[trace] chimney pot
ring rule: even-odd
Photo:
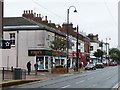
[[[26,15],[28,13],[27,9],[26,11]]]
[[[37,13],[37,18],[39,16]]]
[[[29,9],[29,13],[30,15],[30,11]]]
[[[45,20],[47,21],[47,16],[45,16]]]
[[[24,9],[24,13],[25,15],[25,11]]]
[[[34,17],[36,17],[36,13],[34,13]]]
[[[39,14],[39,17],[41,17],[41,14]]]

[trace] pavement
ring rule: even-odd
[[[57,77],[61,77],[65,76],[63,77],[67,76],[79,73],[82,73],[86,71],[83,69],[80,70],[75,72],[73,69],[70,69],[68,73],[66,74],[53,74],[50,72],[38,72],[36,76],[34,72],[33,72],[29,75],[26,74],[26,79],[18,80],[8,80],[0,82],[0,88],[1,86],[0,90],[5,90],[6,88],[13,87],[17,85],[28,83],[37,81],[41,81],[51,79]]]

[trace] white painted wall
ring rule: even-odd
[[[77,39],[73,37],[70,38],[71,40],[74,44],[74,45],[70,51],[75,51],[76,53],[76,43]],[[82,53],[83,51],[84,53],[84,42],[80,40],[77,41],[81,44],[79,46],[78,44],[78,49],[80,49]]]
[[[90,41],[90,46],[93,46],[93,51],[90,51],[90,55],[91,55],[95,54],[93,53],[96,52],[98,48],[99,50],[99,43],[91,42]]]
[[[18,36],[18,67],[20,67],[24,69],[26,69],[26,65],[28,61],[31,61],[32,67],[32,69],[34,69],[34,65],[36,61],[35,58],[35,56],[28,56],[28,49],[34,49],[39,48],[39,49],[43,47],[48,48],[48,46],[46,40],[47,37],[45,36],[50,35],[50,38],[53,38],[54,37],[54,33],[49,32],[42,30],[21,30],[23,31],[19,31]],[[8,40],[10,39],[9,34],[10,33],[14,33],[12,32],[16,33],[16,45],[11,47],[11,49],[9,50],[5,50],[3,54],[4,55],[3,64],[5,66],[7,66],[7,60],[6,62],[8,55],[9,57],[9,66],[13,66],[16,67],[16,53],[17,47],[16,49],[17,43],[17,32],[15,31],[6,32],[8,31],[4,32],[4,39],[8,39]],[[45,46],[40,46],[40,45],[44,45]],[[49,42],[51,41],[49,40],[48,40]]]

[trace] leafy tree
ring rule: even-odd
[[[102,50],[98,49],[97,48],[97,52],[94,53],[94,56],[97,57],[102,57],[104,53]]]
[[[66,40],[62,40],[59,38],[55,38],[55,40],[53,41],[51,46],[50,47],[55,50],[66,50]]]
[[[114,48],[110,49],[109,55],[110,53],[110,58],[118,62],[119,64],[120,62],[120,52],[117,48]]]

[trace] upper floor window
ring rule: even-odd
[[[46,40],[50,40],[50,35],[48,35],[48,38],[47,36]]]
[[[15,45],[15,33],[10,33],[10,37],[11,45]]]
[[[93,51],[93,46],[90,46],[90,51]]]

